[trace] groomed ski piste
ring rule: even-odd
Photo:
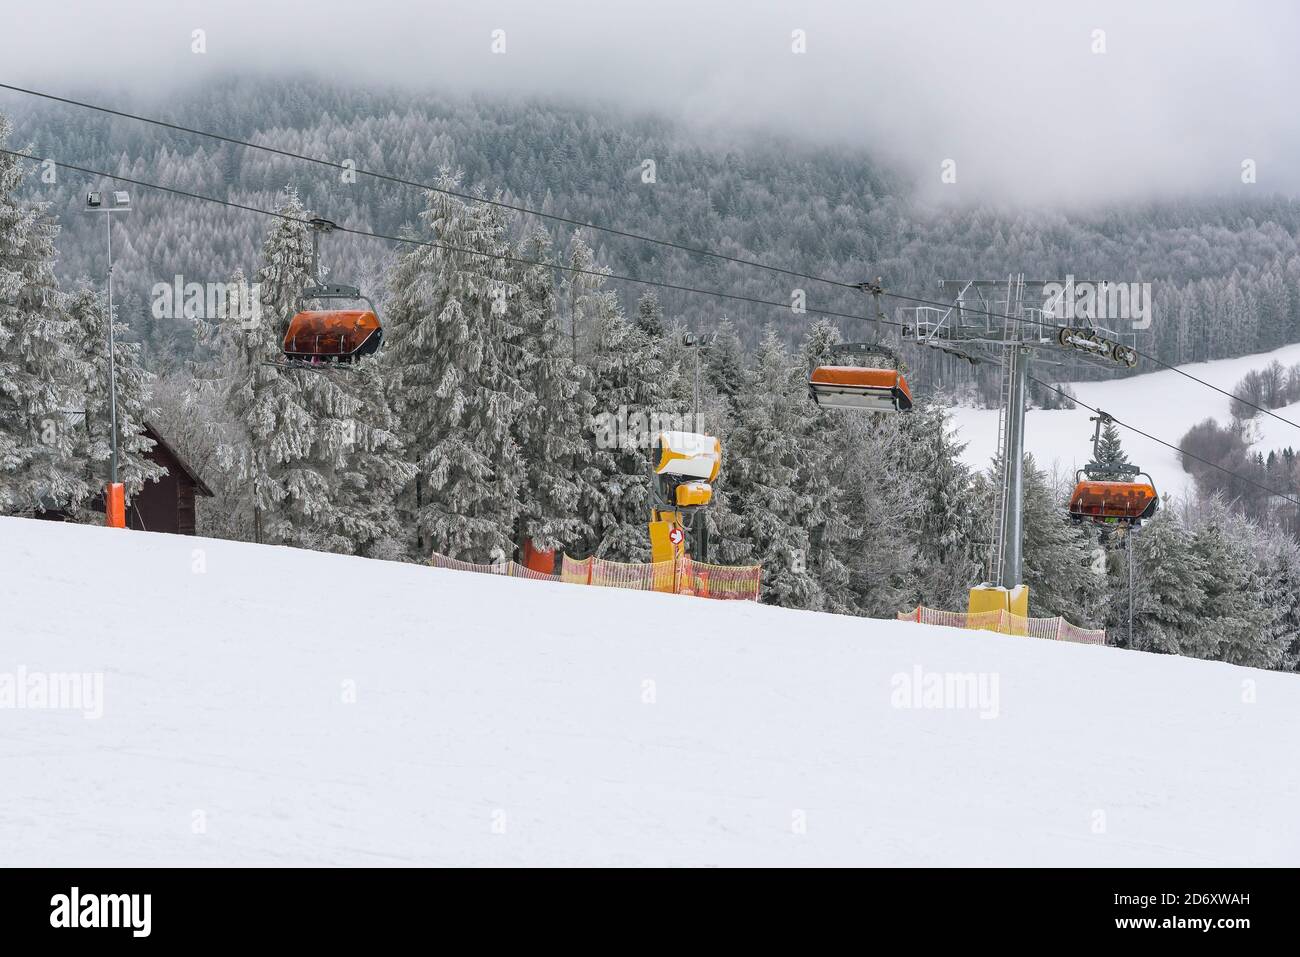
[[[0,863],[11,865],[1300,865],[1300,769],[1292,757],[1300,713],[1300,684],[1293,676],[1122,650],[701,599],[488,576],[249,544],[0,518],[0,696],[0,767]],[[32,692],[58,675],[101,676],[102,693],[56,710]]]

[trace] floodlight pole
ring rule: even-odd
[[[131,212],[130,195],[124,191],[101,192],[93,191],[87,195],[84,210],[89,213],[103,213],[106,219],[107,256],[108,260],[106,289],[107,307],[110,423],[110,485],[119,484],[119,435],[117,409],[113,283],[114,266],[113,261],[112,225],[114,214]]]
[[[700,355],[701,337],[686,331],[681,339],[684,346],[694,348],[694,375],[692,427],[694,432],[700,432],[699,411],[700,364]]]
[[[697,337],[695,344],[694,394],[693,392],[693,430],[698,433],[700,430],[699,413],[700,397],[700,343]]]
[[[106,215],[107,227],[108,270],[107,275],[109,383],[111,445],[110,474],[110,482],[114,484],[119,482],[118,426],[117,415],[115,361],[115,342],[113,301],[112,215]]]

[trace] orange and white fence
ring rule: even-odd
[[[429,563],[436,567],[524,578],[636,590],[682,594],[725,600],[758,600],[761,586],[761,566],[722,566],[699,562],[686,558],[678,562],[642,563],[620,563],[594,557],[574,559],[562,554],[559,574],[538,572],[512,561],[487,565],[470,563],[434,554]]]
[[[560,576],[536,571],[513,561],[490,564],[481,564],[466,562],[434,553],[431,558],[429,564],[435,567],[455,570],[547,581],[560,581]]]
[[[1087,629],[1076,626],[1061,617],[1041,618],[1028,618],[1012,614],[1004,609],[974,613],[945,611],[919,606],[914,611],[898,613],[898,620],[951,627],[993,631],[1001,633],[1097,645],[1105,645],[1105,631],[1101,629]]]

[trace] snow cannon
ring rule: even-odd
[[[715,437],[693,432],[663,431],[657,436],[654,447],[656,463],[654,469],[661,504],[669,508],[694,509],[708,505],[712,497],[712,483],[719,475],[721,463],[721,442]]]
[[[716,437],[693,432],[665,431],[657,434],[652,451],[653,506],[649,528],[653,562],[676,561],[687,555],[687,537],[691,516],[711,503],[714,483],[721,471],[721,444]],[[707,542],[702,530],[700,537],[700,559],[704,561]]]

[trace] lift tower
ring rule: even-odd
[[[1028,617],[1028,589],[1023,585],[1024,437],[1029,370],[1034,360],[1061,363],[1074,356],[1089,364],[1135,367],[1138,353],[1112,330],[1101,328],[1087,315],[1065,320],[1066,313],[1044,292],[1047,287],[1068,285],[1055,280],[1026,280],[1022,273],[997,280],[942,280],[943,299],[953,304],[945,308],[926,306],[905,309],[903,338],[923,347],[936,348],[974,363],[987,362],[1001,366],[994,536],[988,579],[970,588],[970,612],[1002,610]]]

